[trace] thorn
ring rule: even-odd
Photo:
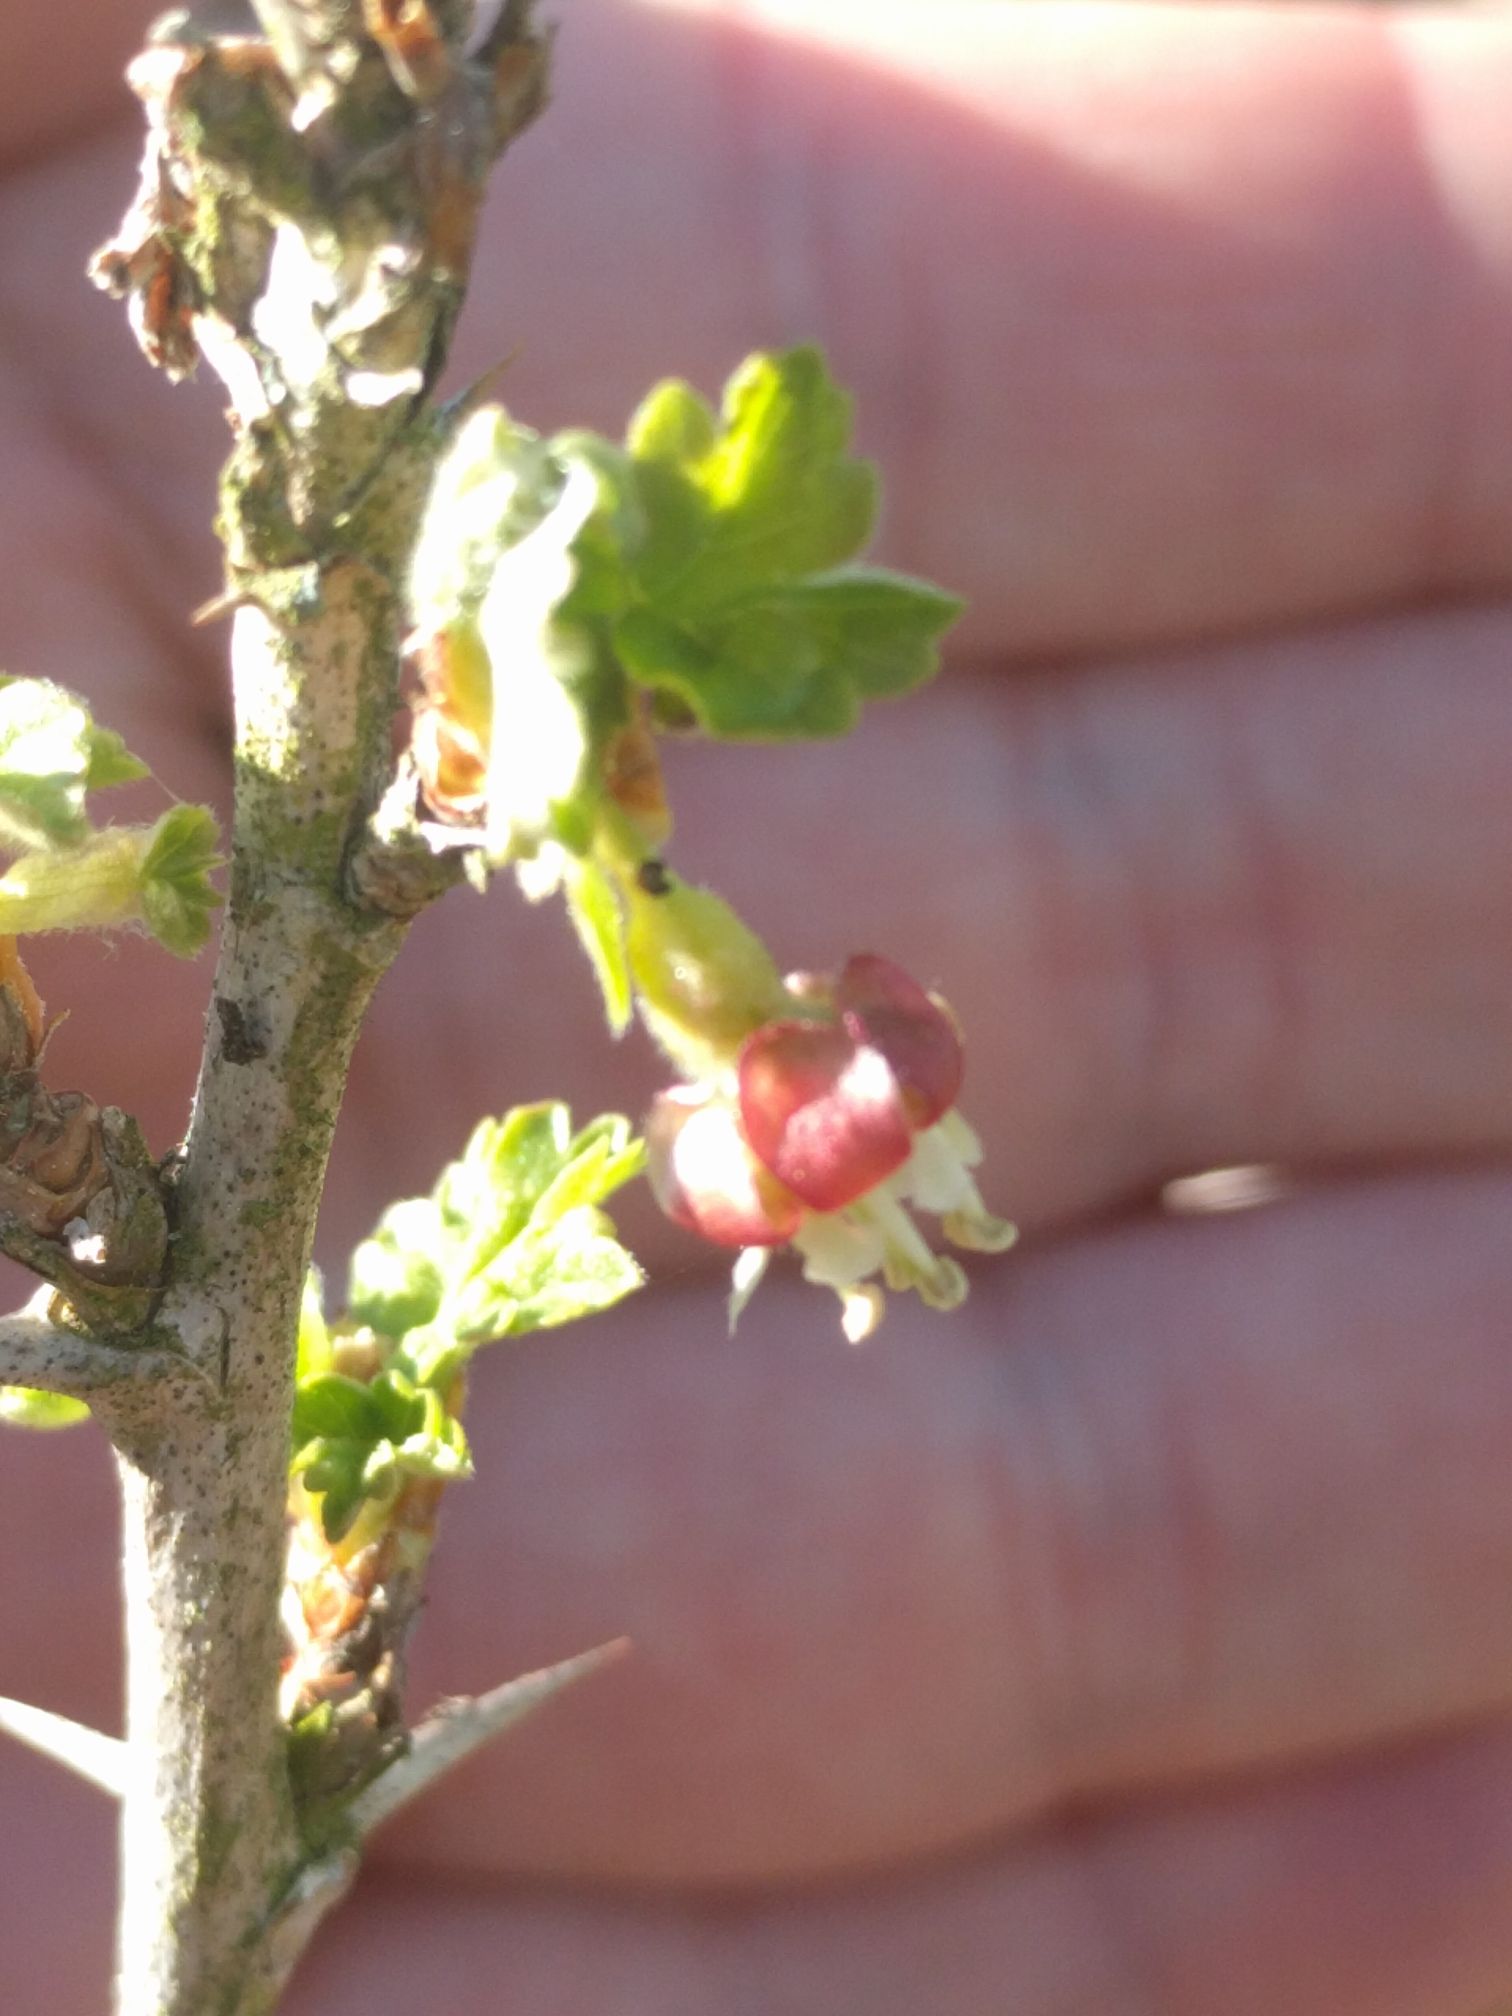
[[[349,1848],[338,1848],[325,1858],[302,1867],[266,1925],[260,1963],[263,1987],[270,1993],[280,1994],[323,1918],[346,1896],[356,1878],[360,1857]]]
[[[124,1795],[127,1775],[128,1745],[123,1741],[51,1712],[10,1698],[0,1697],[0,1729],[31,1749],[54,1760],[117,1800]]]
[[[409,1750],[351,1802],[346,1815],[358,1838],[366,1837],[455,1766],[569,1687],[623,1657],[632,1647],[629,1638],[620,1638],[552,1666],[520,1676],[483,1695],[444,1701],[413,1733]]]
[[[517,344],[449,400],[440,409],[443,420],[458,425],[467,418],[493,394],[498,383],[517,363],[523,354],[523,344]]]
[[[202,627],[231,615],[251,599],[242,591],[226,589],[198,606],[191,614],[189,620],[191,627]]]

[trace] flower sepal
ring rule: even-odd
[[[786,984],[786,1012],[753,1027],[731,1060],[702,1082],[675,1087],[659,1096],[647,1128],[650,1173],[657,1197],[672,1219],[715,1243],[740,1248],[731,1301],[732,1323],[750,1299],[774,1247],[789,1245],[800,1255],[805,1277],[838,1293],[845,1334],[855,1342],[874,1331],[884,1312],[883,1288],[917,1293],[930,1308],[954,1310],[967,1296],[967,1278],[958,1260],[933,1250],[914,1222],[913,1208],[938,1216],[947,1242],[965,1252],[1002,1252],[1014,1241],[1014,1227],[987,1210],[973,1176],[982,1146],[955,1106],[965,1066],[961,1038],[947,1007],[890,962],[867,953],[854,957],[834,979],[799,975]]]

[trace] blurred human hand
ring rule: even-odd
[[[888,554],[972,598],[952,675],[837,748],[678,754],[679,865],[726,890],[794,967],[879,949],[944,986],[965,1023],[990,1195],[1029,1235],[950,1322],[896,1312],[863,1353],[844,1349],[823,1294],[769,1286],[729,1345],[711,1260],[666,1228],[646,1231],[667,1282],[614,1317],[498,1355],[477,1381],[478,1483],[455,1497],[418,1653],[422,1689],[471,1690],[624,1630],[636,1656],[551,1709],[394,1830],[300,1977],[290,2016],[428,2004],[456,2016],[1082,2016],[1477,2016],[1512,1984],[1512,529],[1512,21],[1504,10],[1315,7],[583,0],[562,11],[557,107],[500,170],[458,375],[519,349],[504,390],[525,419],[616,428],[652,378],[676,370],[713,389],[748,348],[816,336],[829,347],[888,480]],[[181,795],[224,799],[225,641],[186,622],[219,583],[209,523],[218,401],[156,384],[79,271],[126,201],[138,134],[115,74],[146,22],[138,0],[96,0],[61,33],[57,8],[10,0],[0,196],[0,662],[77,685]],[[635,1110],[658,1075],[644,1046],[611,1051],[566,931],[500,893],[429,914],[380,1000],[354,1076],[323,1234],[333,1266],[385,1200],[423,1188],[480,1112],[551,1093]],[[109,1465],[88,1436],[0,1451],[0,1690],[109,1722],[116,1690]],[[94,2016],[108,1967],[109,1816],[33,1758],[0,1750],[0,1952],[17,2016]],[[131,944],[44,952],[38,975],[71,1020],[50,1056],[58,1077],[136,1108],[164,1147],[182,1126],[208,975]],[[1158,1206],[1169,1178],[1254,1161],[1291,1173],[1285,1200],[1245,1214],[1176,1218]]]

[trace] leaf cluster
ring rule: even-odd
[[[863,701],[908,692],[936,671],[939,637],[959,613],[959,601],[926,583],[855,562],[876,527],[879,485],[872,465],[851,455],[852,401],[834,382],[816,348],[753,356],[730,380],[717,414],[690,385],[674,379],[653,390],[630,423],[623,479],[643,529],[629,563],[630,592],[614,626],[615,651],[631,676],[655,693],[662,716],[725,739],[788,739],[845,734],[854,726]]]
[[[460,1158],[444,1169],[431,1195],[392,1205],[352,1257],[346,1323],[335,1333],[326,1327],[316,1287],[308,1292],[301,1325],[294,1416],[294,1472],[320,1499],[325,1532],[334,1541],[347,1531],[365,1501],[389,1499],[406,1477],[450,1482],[471,1472],[459,1411],[465,1370],[477,1349],[489,1342],[559,1325],[611,1306],[642,1283],[641,1269],[616,1238],[602,1202],[643,1167],[644,1148],[619,1116],[603,1116],[574,1132],[567,1107],[555,1102],[528,1106],[479,1123]],[[340,1369],[354,1333],[369,1345],[368,1377]]]
[[[452,662],[491,666],[492,692],[468,694],[464,726],[490,745],[486,855],[492,863],[529,858],[552,839],[582,858],[598,821],[603,747],[647,695],[656,722],[728,739],[783,740],[840,735],[853,727],[865,700],[906,693],[937,670],[939,641],[961,605],[931,585],[856,561],[875,529],[879,491],[873,466],[851,453],[852,405],[812,346],[752,356],[729,381],[718,413],[682,380],[658,385],[633,416],[623,447],[581,430],[543,441],[494,407],[472,414],[443,463],[425,519],[410,591],[419,633],[449,639]]]
[[[0,934],[141,924],[168,949],[184,957],[199,952],[208,937],[211,912],[220,900],[210,878],[219,863],[215,822],[207,808],[175,804],[151,826],[95,826],[89,817],[88,794],[142,779],[150,773],[114,732],[97,727],[84,703],[65,689],[45,680],[4,678],[0,680],[0,850],[15,856],[0,878]]]

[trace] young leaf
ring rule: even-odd
[[[129,752],[122,737],[113,730],[104,729],[91,722],[87,739],[87,771],[85,779],[86,792],[115,787],[150,776],[148,766]]]
[[[145,835],[140,828],[108,828],[87,834],[77,845],[62,850],[49,847],[21,855],[0,877],[0,931],[10,935],[83,928],[108,929],[136,922],[141,915],[141,874]]]
[[[536,527],[500,553],[477,613],[477,627],[493,671],[493,715],[487,780],[486,853],[492,863],[532,857],[548,841],[563,840],[580,852],[591,833],[596,784],[591,761],[597,742],[623,715],[613,689],[612,669],[601,656],[593,628],[571,619],[565,611],[578,577],[577,541],[600,504],[599,482],[593,470],[581,461],[569,468],[559,497]]]
[[[364,1479],[372,1445],[357,1438],[316,1438],[296,1449],[290,1473],[301,1480],[306,1490],[320,1497],[321,1521],[326,1538],[334,1543],[348,1531],[368,1494]]]
[[[532,431],[515,424],[501,406],[486,406],[469,416],[441,461],[423,518],[410,573],[410,602],[415,621],[424,634],[442,629],[457,618],[474,615],[487,591],[500,555],[538,525],[560,493],[563,472],[549,449]]]
[[[632,988],[626,947],[624,918],[610,878],[594,861],[576,858],[569,863],[563,882],[570,921],[588,957],[599,985],[611,1033],[618,1038],[628,1028],[632,1011]]]
[[[293,1435],[298,1447],[316,1439],[374,1439],[384,1431],[383,1416],[367,1385],[333,1372],[302,1379],[297,1385],[293,1417]]]
[[[709,606],[751,589],[840,564],[854,555],[872,534],[877,506],[877,480],[872,466],[849,455],[852,401],[832,380],[819,350],[807,345],[784,353],[757,354],[742,364],[726,386],[720,422],[689,387],[674,383],[657,388],[631,422],[626,442],[637,464],[651,528],[638,572],[652,602],[673,601],[685,610]]]
[[[302,1297],[296,1347],[296,1381],[314,1378],[331,1369],[333,1354],[330,1332],[324,1316],[322,1279],[318,1271],[312,1267],[307,1273]]]
[[[643,1276],[632,1256],[617,1242],[603,1214],[586,1205],[562,1215],[547,1231],[528,1233],[506,1247],[483,1273],[467,1283],[458,1298],[454,1327],[462,1340],[481,1343],[503,1334],[515,1335],[568,1322],[613,1305],[642,1284]]]
[[[149,929],[166,949],[181,956],[191,956],[201,950],[208,937],[211,912],[222,900],[208,878],[222,864],[217,851],[218,836],[214,817],[206,807],[183,804],[174,807],[157,822],[149,836],[140,871],[140,912]]]
[[[0,1423],[33,1430],[51,1431],[76,1425],[89,1417],[89,1408],[84,1402],[66,1396],[24,1387],[0,1387]]]
[[[86,792],[146,775],[145,767],[130,756],[118,735],[95,727],[84,704],[68,691],[45,680],[0,677],[0,847],[20,851],[77,844],[89,832],[84,803]]]
[[[440,1212],[429,1198],[398,1204],[385,1213],[372,1235],[353,1252],[347,1305],[354,1319],[385,1335],[396,1337],[433,1319],[439,1310],[445,1283],[437,1255],[444,1238]]]
[[[640,528],[631,522],[625,455],[585,435],[546,444],[492,407],[472,415],[443,462],[426,508],[409,587],[425,683],[422,773],[433,804],[483,814],[483,857],[492,866],[545,862],[554,868],[544,881],[554,888],[557,852],[583,856],[591,846],[600,790],[595,756],[628,714],[625,675],[607,647],[607,623],[629,600],[624,545]]]
[[[837,735],[852,727],[863,700],[909,691],[937,669],[939,637],[960,612],[956,599],[904,576],[845,566],[868,540],[876,513],[876,483],[871,466],[849,455],[851,401],[831,380],[819,351],[808,347],[750,359],[729,383],[719,419],[689,387],[673,381],[654,390],[632,422],[627,443],[646,529],[633,563],[638,596],[613,627],[614,649],[631,676],[652,689],[662,710],[722,737],[780,739]]]
[[[393,1338],[407,1338],[406,1354],[423,1383],[445,1384],[479,1342],[606,1308],[643,1279],[597,1206],[642,1168],[644,1149],[623,1117],[605,1115],[574,1134],[568,1108],[547,1102],[479,1123],[460,1158],[443,1170],[432,1197],[392,1206],[354,1257],[349,1304],[354,1317]]]
[[[204,807],[179,805],[150,827],[110,827],[87,832],[75,846],[24,853],[0,877],[0,931],[10,935],[83,928],[108,929],[143,921],[168,950],[187,957],[200,950],[208,934],[210,910],[221,900],[207,877],[219,864],[214,816]]]
[[[640,1284],[642,1276],[597,1205],[642,1167],[643,1147],[619,1116],[603,1116],[574,1134],[566,1106],[542,1103],[478,1125],[459,1160],[447,1166],[432,1196],[394,1204],[353,1256],[348,1314],[369,1331],[362,1353],[342,1358],[321,1314],[318,1283],[308,1282],[301,1320],[292,1433],[292,1472],[318,1500],[324,1533],[333,1544],[348,1533],[366,1501],[391,1498],[406,1477],[446,1483],[472,1474],[466,1437],[453,1409],[458,1403],[457,1376],[479,1343],[559,1323],[607,1307]],[[376,1372],[360,1378],[335,1371],[334,1363],[360,1364],[370,1349]]]
[[[328,1376],[299,1386],[294,1415],[296,1448],[291,1467],[307,1491],[319,1497],[322,1529],[333,1544],[348,1532],[366,1500],[391,1498],[405,1477],[448,1483],[471,1476],[472,1468],[465,1432],[438,1392],[418,1387],[394,1368],[367,1385]]]

